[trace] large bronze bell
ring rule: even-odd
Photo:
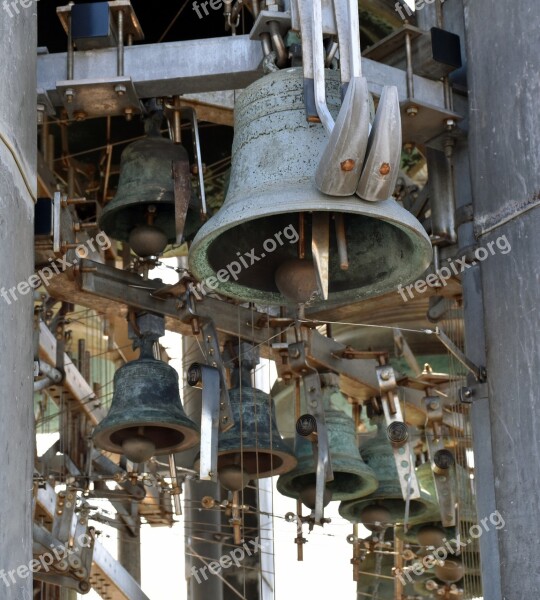
[[[406,503],[403,498],[393,453],[390,443],[386,436],[386,429],[381,418],[378,423],[378,434],[361,447],[361,455],[366,462],[374,471],[379,482],[379,488],[368,497],[341,503],[339,511],[342,517],[354,523],[362,523],[369,529],[376,530],[392,524],[404,522]],[[426,463],[415,469],[420,489],[420,498],[410,499],[409,514],[409,524],[415,524],[437,520],[439,516],[439,508],[436,497],[435,486],[430,464]]]
[[[369,495],[378,487],[377,476],[372,469],[364,463],[357,446],[354,423],[352,419],[332,405],[332,396],[340,393],[338,385],[339,377],[325,373],[321,378],[325,411],[325,418],[328,434],[330,456],[334,477],[333,481],[326,483],[327,503],[333,500],[347,500]],[[278,479],[277,488],[280,493],[289,497],[300,499],[310,508],[314,507],[316,479],[316,467],[311,440],[297,435],[295,439],[295,451],[298,461],[296,468]]]
[[[111,237],[120,241],[129,242],[134,252],[140,256],[160,255],[168,243],[176,242],[174,186],[172,171],[173,162],[184,164],[189,179],[189,160],[187,152],[181,144],[174,144],[172,140],[162,137],[159,128],[160,118],[146,120],[147,137],[130,144],[122,153],[120,169],[120,178],[116,196],[104,208],[99,221],[100,228]],[[189,210],[187,224],[184,230],[184,237],[188,237],[195,232],[196,218]]]
[[[172,367],[152,357],[151,346],[143,345],[140,358],[125,365],[116,372],[114,378],[114,393],[110,410],[106,418],[99,423],[92,434],[96,447],[111,452],[124,455],[135,463],[144,462],[154,455],[180,452],[196,445],[200,437],[197,427],[184,413],[179,394],[178,375]]]
[[[251,386],[251,370],[254,365],[244,358],[242,367],[230,371],[233,388],[228,391],[235,426],[220,435],[218,446],[218,474],[224,485],[233,491],[234,486],[240,489],[251,479],[263,478],[281,474],[291,470],[296,464],[296,459],[292,451],[283,440],[277,428],[274,403],[269,395]],[[225,481],[238,480],[238,472],[243,478],[243,486],[226,485]]]
[[[225,295],[266,304],[286,304],[291,302],[279,290],[275,280],[277,270],[286,264],[287,279],[305,277],[306,273],[294,260],[298,258],[299,240],[299,220],[302,215],[305,228],[305,260],[312,265],[311,243],[312,217],[324,214],[343,215],[349,263],[348,270],[341,270],[338,256],[335,228],[330,219],[329,301],[349,302],[383,294],[417,278],[429,266],[432,250],[428,237],[418,220],[392,198],[374,203],[361,200],[357,197],[333,197],[319,192],[314,183],[314,174],[328,137],[322,124],[307,123],[304,103],[302,69],[292,68],[269,74],[251,85],[238,97],[235,109],[235,132],[232,155],[232,168],[228,192],[223,208],[200,229],[193,242],[189,257],[190,269],[201,282],[219,273],[217,290]],[[340,78],[335,71],[326,71],[327,103],[335,118],[340,106]]]

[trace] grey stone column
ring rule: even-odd
[[[33,297],[28,285],[21,285],[33,274],[34,264],[33,235],[34,201],[36,182],[36,6],[33,2],[29,8],[11,8],[11,16],[5,7],[0,6],[0,321],[0,387],[1,391],[0,446],[0,480],[0,593],[0,597],[6,600],[18,600],[32,597],[32,576],[27,572],[25,577],[14,574],[15,582],[3,574],[29,563],[32,558],[32,479],[34,456],[33,375]]]

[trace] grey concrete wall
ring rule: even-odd
[[[486,416],[490,420],[496,507],[507,523],[498,535],[499,543],[502,598],[512,600],[537,596],[540,569],[537,558],[540,547],[540,437],[540,412],[538,405],[540,382],[540,234],[540,31],[540,6],[537,0],[522,0],[513,3],[488,0],[464,0],[470,94],[470,132],[469,141],[476,236],[479,244],[484,247],[505,235],[512,249],[506,255],[499,252],[482,262],[481,269],[486,339],[489,406]]]
[[[18,7],[20,13],[11,16],[0,6],[0,290],[10,288],[27,279],[33,272],[33,200],[21,174],[23,170],[31,188],[35,187],[36,157],[36,6],[33,2],[29,8]],[[32,294],[18,295],[18,300],[9,304],[0,296],[0,566],[0,574],[28,564],[31,559],[32,541],[31,522],[33,454],[34,449],[33,400]],[[14,574],[15,583],[9,576],[0,580],[0,597],[4,600],[18,600],[31,597],[32,577],[21,578]]]

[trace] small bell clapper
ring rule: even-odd
[[[187,381],[190,386],[202,388],[201,438],[200,447],[200,480],[206,480],[217,481],[217,459],[220,412],[220,375],[217,368],[195,363],[188,368]]]
[[[403,497],[406,501],[405,529],[407,525],[410,499],[420,498],[420,491],[414,467],[413,457],[408,438],[408,429],[404,422],[398,397],[396,392],[397,384],[394,371],[391,366],[384,364],[385,358],[380,356],[379,360],[382,364],[375,369],[381,393],[381,401],[387,427],[387,434],[391,443]]]
[[[181,487],[180,483],[178,479],[175,460],[174,454],[169,454],[169,466],[171,482],[171,494],[174,500],[175,514],[181,517],[182,511],[180,498],[181,492]]]

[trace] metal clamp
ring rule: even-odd
[[[320,379],[318,372],[307,363],[304,342],[297,342],[289,345],[288,350],[290,365],[293,370],[301,374],[304,385],[304,393],[306,398],[307,410],[316,418],[317,432],[316,441],[313,445],[314,456],[317,464],[316,473],[316,499],[314,517],[316,523],[322,526],[324,514],[324,492],[326,482],[332,481],[334,477],[331,464],[329,449],[328,434],[326,426]]]
[[[414,462],[410,445],[408,439],[408,428],[404,422],[398,397],[396,393],[397,385],[393,368],[387,365],[383,365],[376,368],[376,373],[381,393],[381,401],[387,427],[387,433],[391,442],[398,476],[404,500],[420,498],[420,491],[414,467]]]
[[[219,427],[222,433],[230,429],[234,426],[234,420],[230,403],[226,377],[226,371],[221,354],[218,335],[213,320],[209,319],[202,327],[203,346],[208,363],[213,367],[217,369],[220,375],[221,384],[220,403]]]
[[[190,386],[202,388],[201,440],[200,445],[200,480],[206,480],[217,481],[217,464],[218,434],[220,422],[220,375],[217,368],[210,366],[194,363],[188,368],[187,381]]]

